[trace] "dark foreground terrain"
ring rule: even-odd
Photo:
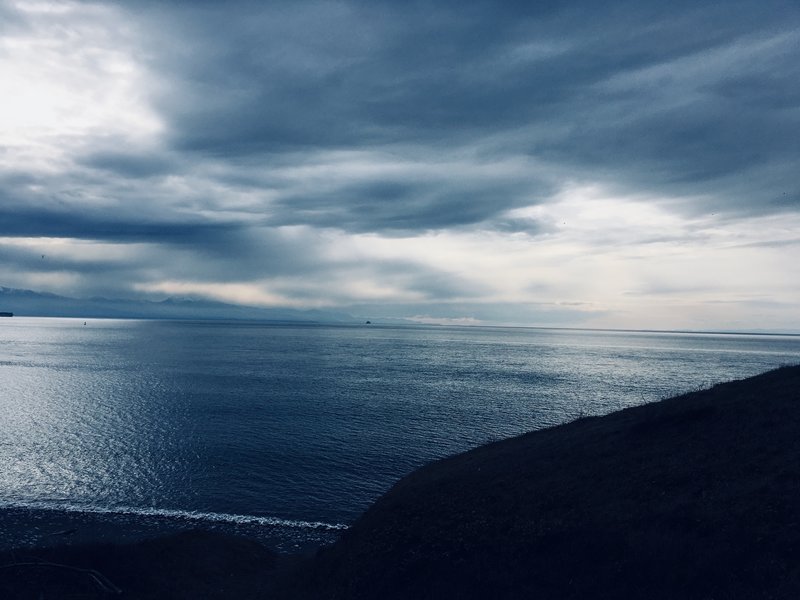
[[[251,541],[197,532],[125,546],[70,547],[0,555],[0,598],[109,597],[134,598],[500,598],[579,599],[587,598],[716,599],[800,598],[800,367],[786,367],[760,376],[597,418],[589,418],[489,445],[428,465],[405,478],[371,507],[336,544],[306,559],[277,556]],[[20,565],[41,559],[98,571],[94,574],[53,567]]]

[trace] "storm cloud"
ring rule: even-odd
[[[793,175],[800,153],[796,139],[800,73],[798,9],[794,3],[701,3],[620,3],[546,3],[537,8],[471,2],[468,6],[428,5],[298,3],[265,10],[248,4],[238,13],[227,6],[196,11],[187,20],[182,13],[170,13],[163,30],[182,33],[183,52],[173,53],[158,66],[181,84],[156,101],[170,123],[169,143],[178,150],[213,156],[261,156],[268,166],[272,155],[302,150],[391,148],[401,159],[469,152],[487,161],[528,155],[543,162],[538,173],[528,173],[532,184],[552,173],[548,167],[572,169],[575,179],[607,179],[632,189],[652,189],[687,198],[724,188],[728,200],[708,204],[715,211],[750,212],[790,210],[800,201]],[[417,227],[438,227],[439,213],[449,210],[446,196],[429,194]],[[366,184],[364,194],[346,190],[359,215],[365,203],[378,205],[387,199]],[[380,230],[381,224],[368,215],[363,227]],[[499,200],[486,192],[478,194],[486,205]],[[324,195],[316,198],[323,210],[331,200]],[[388,213],[386,226],[392,229],[396,216]],[[335,202],[344,209],[348,201],[338,196]]]
[[[742,299],[741,312],[714,326],[734,325],[748,309],[746,286],[768,286],[785,305],[798,298],[798,288],[784,283],[796,273],[794,226],[800,218],[800,8],[793,1],[674,2],[398,3],[380,2],[134,2],[49,4],[33,0],[0,5],[0,73],[23,101],[6,92],[0,126],[0,242],[3,285],[29,285],[60,293],[193,294],[235,301],[300,306],[385,307],[419,318],[531,323],[566,322],[658,327],[644,322],[646,301],[662,307],[651,318],[687,327],[703,321],[704,308],[683,319],[678,312],[721,296]],[[85,243],[122,247],[116,284],[107,263],[84,255]],[[704,286],[678,285],[684,256],[694,256]],[[733,262],[760,274],[737,285],[716,279]],[[48,268],[33,260],[48,240],[56,240],[65,256]],[[771,328],[800,326],[777,309],[763,320]],[[688,289],[681,309],[664,289]]]

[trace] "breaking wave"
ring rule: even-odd
[[[221,523],[239,525],[259,525],[271,527],[321,531],[340,531],[348,528],[346,524],[285,519],[269,516],[244,515],[187,510],[120,506],[114,507],[82,506],[66,503],[40,502],[30,502],[16,503],[0,502],[0,509],[24,509],[60,512],[120,516],[152,517],[199,522]]]

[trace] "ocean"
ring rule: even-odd
[[[595,331],[517,328],[297,324],[124,320],[13,318],[0,320],[0,547],[88,539],[137,537],[192,527],[206,527],[255,537],[282,551],[310,548],[331,541],[396,480],[425,463],[494,440],[679,394],[800,361],[800,337],[788,336]]]

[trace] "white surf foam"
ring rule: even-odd
[[[283,528],[330,531],[347,529],[348,525],[336,523],[328,523],[316,521],[292,520],[269,516],[245,515],[211,512],[158,508],[117,506],[113,507],[83,506],[65,503],[51,502],[34,502],[12,503],[0,501],[0,508],[11,509],[26,509],[59,512],[82,513],[105,515],[124,515],[173,519],[204,522],[225,523],[245,525],[259,525]]]

